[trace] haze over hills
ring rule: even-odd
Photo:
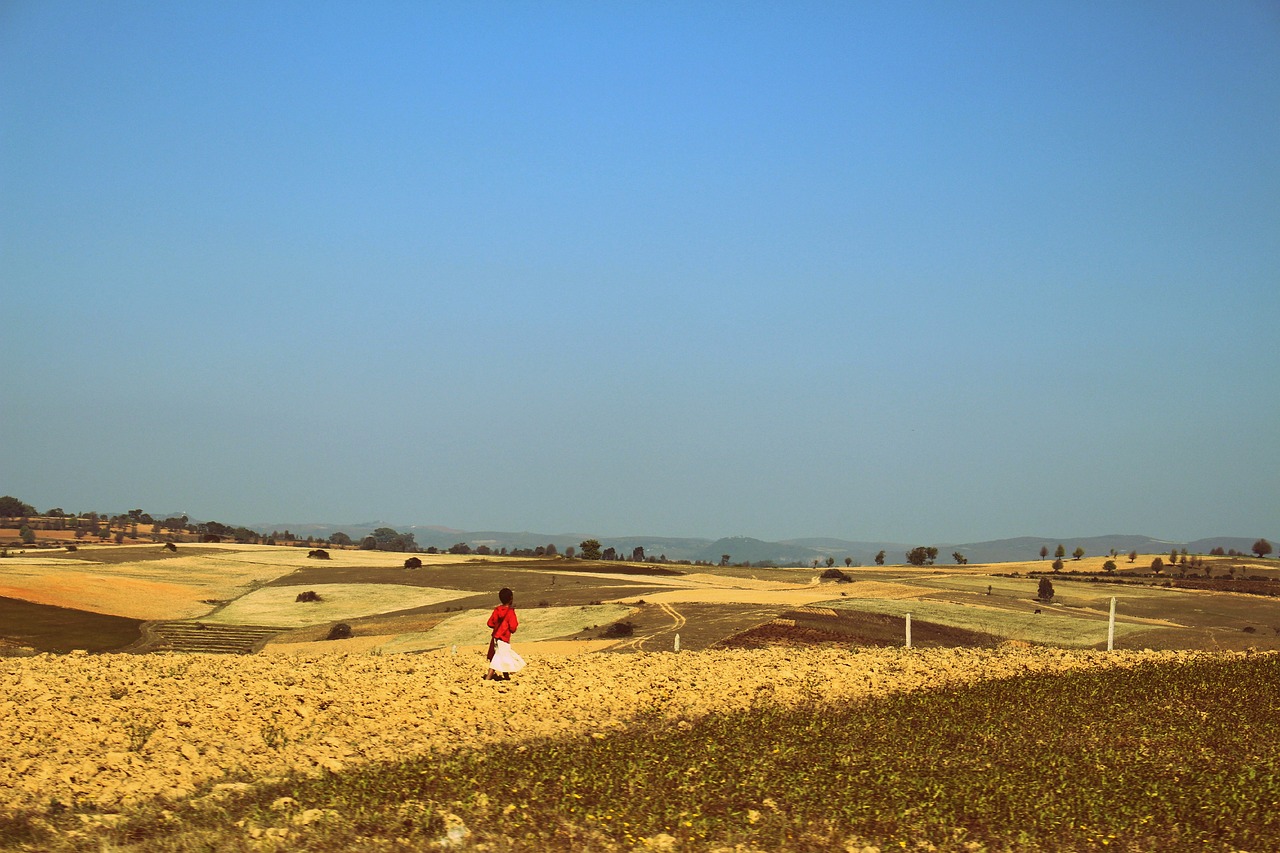
[[[484,544],[495,551],[532,548],[554,544],[561,553],[587,539],[598,539],[604,548],[613,547],[621,557],[630,557],[639,546],[648,558],[663,556],[670,560],[686,560],[719,563],[726,554],[735,563],[809,564],[832,557],[841,565],[847,557],[859,565],[872,565],[877,552],[884,550],[887,564],[904,563],[906,552],[919,544],[938,547],[938,564],[951,564],[953,551],[960,553],[971,563],[990,563],[1038,559],[1042,546],[1052,553],[1060,543],[1069,554],[1081,546],[1089,556],[1109,554],[1113,549],[1118,552],[1164,553],[1185,548],[1189,554],[1206,554],[1216,547],[1248,554],[1257,537],[1213,537],[1180,543],[1139,535],[1116,534],[1087,537],[1024,537],[965,543],[862,541],[825,537],[798,538],[773,542],[742,536],[716,539],[633,535],[612,537],[591,533],[553,533],[494,531],[468,531],[432,525],[398,525],[378,520],[351,524],[252,524],[247,527],[265,532],[288,530],[296,535],[326,538],[340,531],[358,541],[380,527],[390,527],[401,533],[412,533],[419,547],[445,549],[462,542],[473,548]]]

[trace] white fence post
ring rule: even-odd
[[[1110,609],[1108,629],[1107,647],[1107,651],[1113,651],[1114,645],[1115,618],[1116,608],[1116,599],[1113,595],[1110,602]]]
[[[911,648],[912,644],[911,631],[911,614],[906,612],[905,625],[906,628],[905,641],[906,648]]]
[[[674,652],[679,653],[680,651],[680,634],[676,632],[674,640]]]

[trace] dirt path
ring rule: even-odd
[[[674,607],[663,601],[659,601],[655,604],[665,615],[671,619],[671,624],[662,626],[643,635],[617,644],[611,650],[616,651],[662,651],[671,650],[674,641],[667,641],[665,638],[676,633],[687,624],[687,618]],[[663,643],[657,642],[659,638],[664,638]]]

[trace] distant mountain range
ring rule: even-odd
[[[340,531],[358,542],[378,528],[389,527],[400,533],[412,533],[419,547],[445,549],[462,542],[473,548],[484,545],[495,551],[532,548],[554,544],[561,553],[587,539],[598,539],[604,548],[614,547],[621,557],[629,557],[640,546],[648,558],[663,556],[672,561],[686,560],[719,563],[726,554],[733,563],[772,563],[776,565],[811,565],[814,560],[824,562],[830,556],[841,566],[848,557],[857,565],[872,565],[878,551],[885,551],[887,564],[905,563],[905,553],[920,544],[938,547],[938,564],[953,564],[953,551],[961,554],[971,563],[993,563],[1038,559],[1042,546],[1052,554],[1060,543],[1069,555],[1080,546],[1090,557],[1116,552],[1163,553],[1184,548],[1191,554],[1206,554],[1216,547],[1248,554],[1257,537],[1215,537],[1186,542],[1174,542],[1138,535],[1113,535],[1073,538],[1024,537],[969,543],[854,541],[831,538],[804,538],[770,542],[744,536],[717,539],[640,536],[603,537],[596,534],[466,531],[439,526],[401,525],[377,521],[348,524],[254,524],[245,526],[264,532],[289,530],[293,535],[327,538]]]

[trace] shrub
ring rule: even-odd
[[[177,551],[175,543],[171,542],[166,542],[164,545],[164,549],[168,551]]]
[[[314,591],[309,590],[299,593],[296,597],[295,601],[300,602],[319,602],[323,599]]]
[[[820,575],[822,580],[834,580],[838,582],[850,582],[851,578],[843,571],[835,568],[829,568]]]
[[[308,558],[321,559],[331,559],[328,551],[321,549],[314,549],[308,552]]]
[[[634,624],[629,621],[620,621],[614,623],[606,628],[602,636],[606,638],[616,638],[629,637],[634,634]]]
[[[421,559],[415,556],[409,558],[404,561],[404,569],[419,569],[423,566]]]
[[[349,624],[343,623],[335,623],[331,628],[325,640],[331,640],[348,639],[352,637],[352,630]]]

